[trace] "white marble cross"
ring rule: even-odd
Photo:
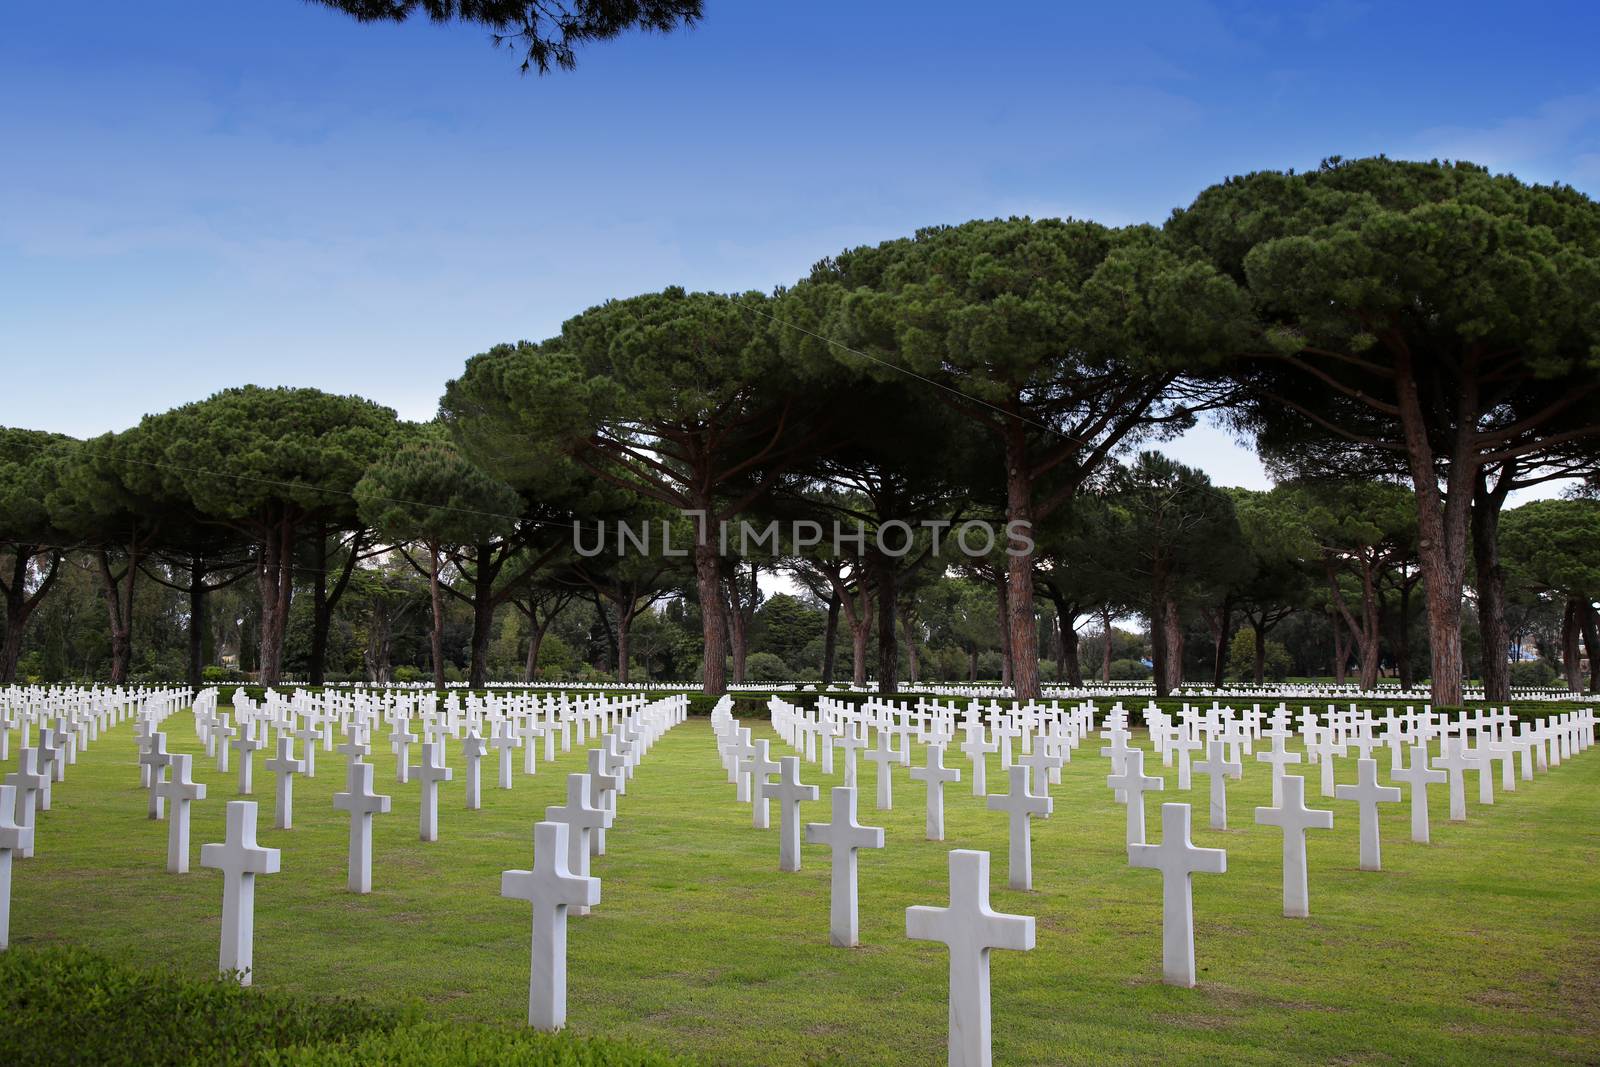
[[[883,828],[862,826],[857,820],[856,789],[848,786],[836,786],[831,790],[832,808],[831,823],[807,823],[806,838],[808,843],[827,845],[831,849],[830,944],[840,947],[852,947],[858,944],[857,850],[861,848],[881,848],[885,845]]]
[[[148,788],[147,818],[158,820],[163,817],[164,807],[163,799],[156,787],[164,778],[172,756],[166,751],[166,733],[153,731],[143,742],[139,760],[144,776],[144,783]]]
[[[309,759],[299,760],[294,757],[294,736],[279,736],[276,757],[265,761],[265,767],[276,775],[275,816],[274,828],[279,829],[292,829],[293,811],[293,777],[297,774],[304,774],[310,763],[309,754],[315,751],[315,743],[308,743],[305,747]]]
[[[1190,838],[1191,816],[1189,804],[1165,802],[1162,806],[1163,839],[1160,845],[1141,844],[1127,846],[1130,866],[1157,869],[1163,872],[1163,959],[1164,981],[1168,984],[1192,988],[1196,982],[1192,896],[1192,873],[1226,873],[1226,853],[1223,849],[1200,848],[1193,845]]]
[[[465,762],[464,781],[466,797],[466,806],[468,810],[479,810],[481,806],[481,761],[487,750],[487,746],[477,731],[473,728],[462,741],[461,748]]]
[[[898,755],[890,746],[889,731],[880,728],[877,733],[877,745],[867,752],[865,757],[877,765],[876,807],[881,810],[892,810],[892,767],[898,760]]]
[[[1269,763],[1272,768],[1272,807],[1280,807],[1282,802],[1281,782],[1286,764],[1301,762],[1301,754],[1289,752],[1284,748],[1286,733],[1277,733],[1272,735],[1272,748],[1266,752],[1256,753],[1256,760]]]
[[[1450,822],[1466,821],[1465,773],[1474,764],[1462,751],[1462,739],[1458,736],[1449,736],[1443,739],[1443,754],[1433,759],[1433,765],[1446,771],[1448,775]]]
[[[802,802],[818,800],[819,791],[816,786],[800,782],[800,756],[785,756],[780,759],[779,781],[763,784],[763,798],[777,801],[780,818],[780,846],[779,869],[783,871],[797,871],[801,869],[801,831],[800,806]]]
[[[18,769],[5,777],[4,783],[15,790],[15,799],[12,814],[15,825],[32,830],[36,825],[37,819],[36,801],[48,782],[48,776],[40,771],[37,761],[39,752],[35,747],[26,747],[19,748]],[[33,856],[35,844],[34,837],[31,832],[27,840],[18,848],[23,859]]]
[[[1283,832],[1283,903],[1285,917],[1305,917],[1309,915],[1309,907],[1305,832],[1309,829],[1332,829],[1334,815],[1332,811],[1306,808],[1304,801],[1304,777],[1285,775],[1281,784],[1282,793],[1280,806],[1274,807],[1256,807],[1255,819],[1258,824],[1278,826]]]
[[[990,810],[1007,812],[1009,819],[1009,845],[1008,884],[1011,889],[1031,890],[1031,830],[1029,820],[1032,815],[1049,815],[1054,807],[1052,798],[1031,794],[1028,789],[1030,773],[1027,767],[1014,765],[1007,769],[1010,791],[1006,794],[989,795],[987,805]]]
[[[1034,917],[995,912],[989,905],[989,852],[953,849],[949,854],[950,894],[948,907],[912,906],[906,912],[907,938],[942,942],[949,948],[948,1063],[953,1067],[989,1067],[991,1061],[990,952],[994,949],[1025,951],[1035,948]],[[1010,771],[1026,773],[1026,768],[1012,767]]]
[[[981,720],[970,720],[963,726],[968,736],[960,747],[971,763],[973,783],[973,795],[979,797],[986,796],[986,780],[987,754],[997,752],[999,748],[998,742],[984,740],[985,729]]]
[[[221,870],[223,875],[223,911],[219,968],[222,974],[237,974],[241,985],[251,985],[253,965],[254,878],[258,874],[276,874],[280,868],[279,849],[259,847],[256,842],[257,804],[252,801],[230,801],[227,806],[227,833],[224,843],[208,843],[201,846],[201,866]]]
[[[1227,830],[1226,779],[1230,777],[1237,779],[1242,776],[1242,765],[1238,760],[1230,761],[1225,757],[1226,741],[1213,739],[1208,744],[1208,758],[1193,765],[1194,771],[1208,775],[1209,781],[1209,827],[1214,830]]]
[[[925,766],[911,769],[909,775],[911,779],[926,782],[926,811],[925,830],[927,839],[931,841],[943,841],[945,836],[944,823],[944,784],[960,781],[960,769],[944,767],[944,746],[939,744],[928,744],[925,749]],[[1041,787],[1040,794],[1047,794],[1047,790]],[[1060,757],[1056,757],[1058,766]]]
[[[606,754],[602,749],[592,748],[588,750],[588,772],[590,791],[590,802],[594,807],[607,810],[613,818],[607,820],[607,826],[615,819],[617,790],[619,778],[605,772]],[[605,855],[605,825],[592,831],[590,843],[591,855]]]
[[[177,754],[172,757],[170,778],[159,787],[167,803],[169,824],[167,869],[169,873],[184,874],[189,872],[191,802],[206,798],[206,785],[191,780],[192,756],[188,754]]]
[[[19,825],[14,818],[16,803],[16,787],[12,785],[0,785],[0,952],[9,948],[9,923],[13,856],[15,852],[30,853],[34,829],[31,825]]]
[[[511,790],[514,765],[513,756],[518,743],[516,736],[511,732],[509,721],[501,725],[492,736],[489,743],[496,751],[498,759],[497,787],[504,790]]]
[[[1391,772],[1391,779],[1408,784],[1411,791],[1411,832],[1413,842],[1426,844],[1430,842],[1430,824],[1427,791],[1428,784],[1438,784],[1448,782],[1447,771],[1430,768],[1427,743],[1420,743],[1412,746],[1409,766]]]
[[[373,766],[358,760],[351,760],[347,768],[347,791],[333,795],[333,804],[336,809],[348,812],[350,816],[347,887],[351,893],[364,894],[371,892],[372,836],[372,824],[374,813],[388,813],[391,809],[391,797],[373,793]]]
[[[253,753],[263,747],[263,743],[257,739],[253,730],[247,725],[241,729],[240,735],[230,743],[238,754],[239,794],[248,796],[253,793]]]
[[[1164,791],[1164,779],[1159,776],[1146,776],[1143,772],[1144,750],[1137,748],[1126,750],[1123,757],[1123,773],[1108,776],[1106,785],[1114,790],[1114,796],[1126,797],[1126,845],[1144,844],[1146,839],[1144,791]]]
[[[453,769],[436,762],[436,743],[428,742],[421,745],[421,764],[411,768],[411,775],[419,780],[421,788],[421,796],[419,812],[419,824],[420,840],[435,843],[438,839],[438,801],[439,783],[453,780]]]
[[[1360,866],[1362,870],[1375,871],[1381,870],[1380,832],[1377,805],[1381,802],[1398,802],[1403,798],[1399,788],[1378,786],[1377,777],[1377,761],[1373,759],[1358,759],[1358,783],[1353,785],[1337,785],[1336,798],[1357,801],[1360,821]]]
[[[765,787],[771,775],[779,771],[779,764],[769,758],[769,740],[764,738],[753,741],[750,755],[742,764],[750,783],[752,810],[752,827],[758,829],[770,829],[770,806]]]
[[[396,721],[391,736],[390,747],[396,758],[396,775],[398,784],[407,784],[409,775],[409,746],[417,742],[419,737],[409,731],[409,719],[401,719]]]
[[[582,773],[569,773],[567,780],[567,803],[563,806],[549,806],[546,810],[546,820],[562,823],[568,827],[567,869],[575,876],[587,877],[590,869],[591,834],[602,830],[611,823],[610,813],[602,807],[591,804],[589,775]],[[588,914],[588,906],[576,903],[574,912],[579,915]]]
[[[564,823],[547,821],[534,824],[534,861],[532,870],[509,870],[502,873],[501,896],[528,901],[532,904],[531,963],[528,1025],[546,1031],[560,1030],[566,1023],[566,960],[567,908],[571,906],[592,907],[600,902],[601,888],[600,879],[572,874],[568,867],[568,826]]]
[[[1123,773],[1125,757],[1129,750],[1127,744],[1130,735],[1127,730],[1119,727],[1112,727],[1104,732],[1103,736],[1109,737],[1111,744],[1100,749],[1100,755],[1111,758],[1112,774]],[[1125,803],[1127,798],[1120,788],[1113,796],[1116,803]]]

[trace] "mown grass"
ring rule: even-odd
[[[1005,823],[961,783],[947,788],[947,842],[923,840],[923,789],[896,769],[894,811],[874,810],[872,766],[862,766],[861,820],[887,828],[888,848],[861,856],[861,949],[828,946],[828,853],[807,846],[801,873],[778,873],[776,833],[753,830],[718,764],[709,723],[692,719],[660,740],[634,778],[595,872],[604,880],[601,906],[569,927],[569,1023],[577,1033],[632,1038],[715,1063],[920,1064],[943,1061],[946,956],[940,947],[904,938],[904,907],[945,901],[948,848],[992,849],[995,908],[1037,916],[1038,950],[994,956],[994,1042],[996,1063],[1385,1061],[1451,1063],[1593,1061],[1600,1049],[1596,1010],[1600,1007],[1600,829],[1595,820],[1600,755],[1587,753],[1451,826],[1443,789],[1433,790],[1434,844],[1411,845],[1406,804],[1384,810],[1384,873],[1359,872],[1354,804],[1311,797],[1337,813],[1335,830],[1311,835],[1311,919],[1281,917],[1279,834],[1251,820],[1270,790],[1266,764],[1252,764],[1229,792],[1232,831],[1207,831],[1205,779],[1179,794],[1174,769],[1148,811],[1156,833],[1160,799],[1195,803],[1195,843],[1229,850],[1228,874],[1194,879],[1200,987],[1186,991],[1161,985],[1160,876],[1126,866],[1123,813],[1104,784],[1108,764],[1087,744],[1054,789],[1055,816],[1034,826],[1035,893],[1005,889]],[[376,819],[373,895],[358,898],[343,890],[347,820],[330,805],[345,779],[342,755],[318,752],[318,777],[296,782],[296,829],[271,830],[272,776],[256,765],[262,844],[282,848],[282,874],[258,880],[255,955],[257,989],[419,1004],[429,1020],[516,1025],[526,1016],[529,922],[527,905],[498,897],[499,871],[531,862],[531,823],[563,798],[565,772],[582,769],[578,748],[501,792],[486,759],[483,811],[464,811],[461,764],[445,789],[438,844],[417,841],[418,787],[396,785],[385,737],[374,757],[380,789],[394,796],[394,813]],[[130,728],[122,726],[78,759],[39,828],[37,858],[16,864],[13,945],[81,945],[119,961],[205,977],[216,968],[221,876],[197,866],[187,877],[164,873],[166,824],[147,821]],[[193,846],[222,838],[225,805],[237,782],[205,760],[198,770],[211,795],[195,807]],[[199,751],[187,713],[168,720],[171,749]],[[824,788],[805,818],[825,820],[828,779],[808,765],[803,778]],[[786,753],[764,722],[748,723]],[[1002,780],[991,756],[990,788]]]

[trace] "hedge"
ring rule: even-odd
[[[140,970],[76,948],[14,949],[0,956],[0,1063],[37,1065],[254,1064],[325,1067],[379,1063],[437,1067],[486,1064],[523,1065],[527,1067],[677,1067],[693,1062],[631,1043],[498,1027],[424,1023],[417,1007],[384,1007],[352,999],[319,998],[246,989],[224,979],[200,980],[161,970]]]

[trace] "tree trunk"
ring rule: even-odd
[[[996,580],[997,600],[997,617],[1001,656],[1001,685],[1012,685],[1013,674],[1012,645],[1014,616],[1010,609],[1010,602],[1008,586],[1008,572],[1001,572]]]
[[[867,680],[867,653],[870,624],[870,618],[862,618],[851,625],[853,659],[852,666],[852,684],[858,688],[865,687]]]
[[[258,589],[261,599],[259,654],[260,683],[273,686],[280,680],[283,649],[291,605],[293,585],[293,555],[295,543],[295,526],[289,515],[283,515],[269,526],[260,546],[261,557],[258,563]]]
[[[112,685],[121,686],[127,683],[131,661],[132,594],[136,569],[136,556],[130,555],[128,566],[123,575],[114,574],[111,567],[109,550],[103,548],[95,551],[102,581],[102,592],[109,620],[111,659],[109,680]],[[124,577],[128,583],[126,597],[121,587]]]
[[[1580,693],[1583,689],[1583,678],[1579,643],[1583,617],[1586,613],[1587,605],[1577,597],[1569,597],[1564,610],[1561,630],[1563,670],[1568,690]]]
[[[1255,684],[1260,685],[1264,683],[1265,662],[1266,654],[1266,632],[1265,619],[1259,625],[1252,619],[1252,628],[1254,632],[1254,650],[1253,675]]]
[[[1081,688],[1084,684],[1080,653],[1080,639],[1071,619],[1065,619],[1060,626],[1060,636],[1066,670],[1066,682],[1074,688]]]
[[[979,653],[975,644],[969,651],[969,671],[968,682],[975,683],[978,677],[978,669]]]
[[[434,686],[436,690],[442,691],[445,687],[442,629],[444,617],[443,591],[440,581],[440,548],[436,545],[428,545],[430,568],[429,575],[432,616],[431,639],[431,650]]]
[[[1151,601],[1149,634],[1152,666],[1152,678],[1157,696],[1164,697],[1170,692],[1170,687],[1167,668],[1168,645],[1165,639],[1166,629],[1166,610],[1168,601],[1163,592],[1158,589]]]
[[[841,607],[841,598],[836,590],[829,598],[827,619],[824,636],[823,659],[821,666],[821,682],[824,687],[831,685],[834,677],[839,619]]]
[[[1183,660],[1184,656],[1184,639],[1179,608],[1176,600],[1168,599],[1165,612],[1165,640],[1167,652],[1168,691],[1178,690],[1184,680]]]
[[[484,689],[487,679],[487,656],[492,637],[493,620],[498,602],[495,597],[494,584],[500,572],[500,563],[495,560],[496,547],[489,543],[481,543],[474,547],[475,563],[473,574],[473,627],[471,639],[468,679],[469,686],[474,689]]]
[[[1453,454],[1449,456],[1449,482],[1445,491],[1441,492],[1433,447],[1409,352],[1397,352],[1393,381],[1417,508],[1420,562],[1426,588],[1426,607],[1430,639],[1432,702],[1435,707],[1457,707],[1461,705],[1463,665],[1461,634],[1462,591],[1464,583],[1468,522],[1477,461],[1469,458],[1477,421],[1475,417],[1458,429]],[[1478,411],[1476,384],[1465,384],[1456,400],[1459,411]]]
[[[617,651],[617,680],[619,684],[628,685],[630,678],[630,640],[631,626],[635,616],[630,597],[630,603],[626,605],[619,602],[617,606],[617,624],[616,629]]]
[[[722,604],[720,568],[716,545],[706,530],[700,529],[694,551],[697,591],[701,609],[704,656],[702,675],[702,691],[707,694],[721,694],[726,692],[726,646],[725,615]],[[711,514],[708,507],[704,513]]]
[[[308,679],[311,685],[320,686],[324,684],[326,655],[332,612],[328,597],[327,567],[328,561],[326,527],[320,524],[313,531],[314,538],[312,600],[312,629],[308,671]]]
[[[1036,622],[1034,616],[1032,592],[1034,588],[1033,549],[1030,544],[1026,551],[1007,540],[1005,585],[1009,586],[1009,621],[1006,659],[1010,666],[1010,683],[1017,700],[1037,699],[1040,694]],[[1015,523],[1032,530],[1032,487],[1028,466],[1026,425],[1019,418],[1011,418],[1006,426],[1005,457],[1007,468],[1007,502],[1006,515],[1008,532]]]
[[[1589,663],[1589,691],[1600,694],[1600,615],[1591,602],[1585,601],[1582,622],[1583,635]]]
[[[1477,472],[1471,518],[1471,536],[1477,582],[1477,608],[1482,642],[1482,673],[1486,700],[1503,702],[1510,699],[1510,671],[1507,659],[1510,637],[1505,615],[1505,574],[1498,555],[1498,526],[1501,512],[1515,469],[1508,464],[1499,474],[1494,489],[1490,489],[1486,472]]]
[[[916,685],[920,681],[918,637],[916,630],[913,611],[906,610],[901,613],[902,626],[908,657],[908,672],[910,685]]]
[[[1113,618],[1112,611],[1108,608],[1101,611],[1103,643],[1101,673],[1102,682],[1110,683],[1111,678],[1111,668],[1113,660]]]
[[[1225,596],[1219,609],[1208,620],[1211,625],[1213,641],[1213,686],[1219,688],[1224,684],[1226,669],[1227,653],[1232,607],[1231,600]]]
[[[898,691],[898,655],[897,616],[898,577],[894,561],[881,553],[873,560],[877,570],[878,660],[878,690],[881,695],[892,695]]]
[[[1403,690],[1411,690],[1414,680],[1412,666],[1409,633],[1411,617],[1410,604],[1414,583],[1409,576],[1401,580],[1399,592],[1398,623],[1393,639],[1396,659],[1397,674]]]
[[[205,583],[206,567],[204,560],[194,556],[191,560],[188,594],[189,602],[188,650],[188,683],[192,693],[197,693],[202,687],[203,677],[205,636],[209,628],[208,588]]]
[[[537,680],[537,676],[540,650],[547,626],[539,624],[536,619],[530,618],[530,631],[529,647],[526,660],[524,676],[524,682],[533,682]]]
[[[1343,685],[1346,680],[1349,655],[1349,644],[1344,630],[1341,616],[1336,612],[1330,616],[1333,634],[1334,648],[1334,670],[1335,680],[1337,684]]]

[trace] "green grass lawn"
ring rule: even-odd
[[[1099,1063],[1157,1056],[1166,1062],[1593,1062],[1600,1054],[1600,824],[1595,820],[1600,756],[1590,752],[1481,809],[1469,779],[1469,823],[1448,825],[1445,790],[1434,788],[1434,845],[1411,845],[1406,803],[1385,808],[1383,873],[1358,872],[1355,805],[1320,798],[1312,771],[1309,802],[1336,810],[1336,829],[1310,835],[1311,919],[1281,917],[1279,833],[1251,821],[1270,791],[1267,765],[1254,763],[1229,790],[1232,831],[1207,831],[1205,779],[1189,794],[1176,793],[1176,769],[1148,810],[1152,837],[1159,832],[1160,799],[1194,802],[1195,843],[1228,849],[1229,873],[1194,877],[1200,987],[1186,991],[1161,984],[1160,874],[1126,866],[1123,813],[1103,783],[1109,766],[1087,742],[1054,791],[1055,816],[1034,826],[1035,893],[1005,889],[1005,821],[959,784],[947,788],[945,844],[923,840],[923,789],[897,769],[893,812],[874,810],[874,767],[862,766],[861,821],[887,828],[888,848],[861,853],[861,950],[828,946],[828,852],[807,846],[802,873],[777,872],[777,833],[753,830],[718,762],[709,723],[694,719],[666,734],[641,765],[594,872],[604,880],[602,905],[569,925],[569,1026],[582,1033],[624,1036],[717,1063],[925,1064],[944,1061],[946,956],[941,947],[904,938],[904,908],[946,902],[948,848],[992,849],[995,908],[1037,916],[1038,949],[994,954],[994,1049],[997,1064]],[[373,895],[344,892],[347,821],[330,803],[345,781],[343,756],[319,751],[317,778],[297,781],[295,830],[271,830],[273,776],[256,763],[261,844],[282,848],[282,874],[258,880],[255,955],[257,989],[419,1002],[428,1019],[517,1024],[526,1016],[530,918],[526,904],[498,897],[500,871],[531,863],[531,823],[563,798],[565,772],[582,769],[578,748],[501,792],[486,758],[483,811],[464,810],[461,764],[444,791],[438,844],[417,841],[418,787],[397,785],[385,733],[374,754],[378,789],[394,796],[394,813],[376,818]],[[211,795],[194,808],[194,874],[165,874],[166,824],[146,820],[131,728],[124,724],[78,758],[39,827],[37,857],[15,865],[12,945],[78,944],[115,960],[207,976],[216,968],[221,889],[218,873],[198,867],[199,845],[222,839],[225,801],[235,798],[236,774],[198,767]],[[173,751],[199,752],[187,712],[167,721]],[[829,780],[811,765],[802,777],[825,789],[805,817],[825,821]],[[1002,780],[991,756],[990,788]]]

